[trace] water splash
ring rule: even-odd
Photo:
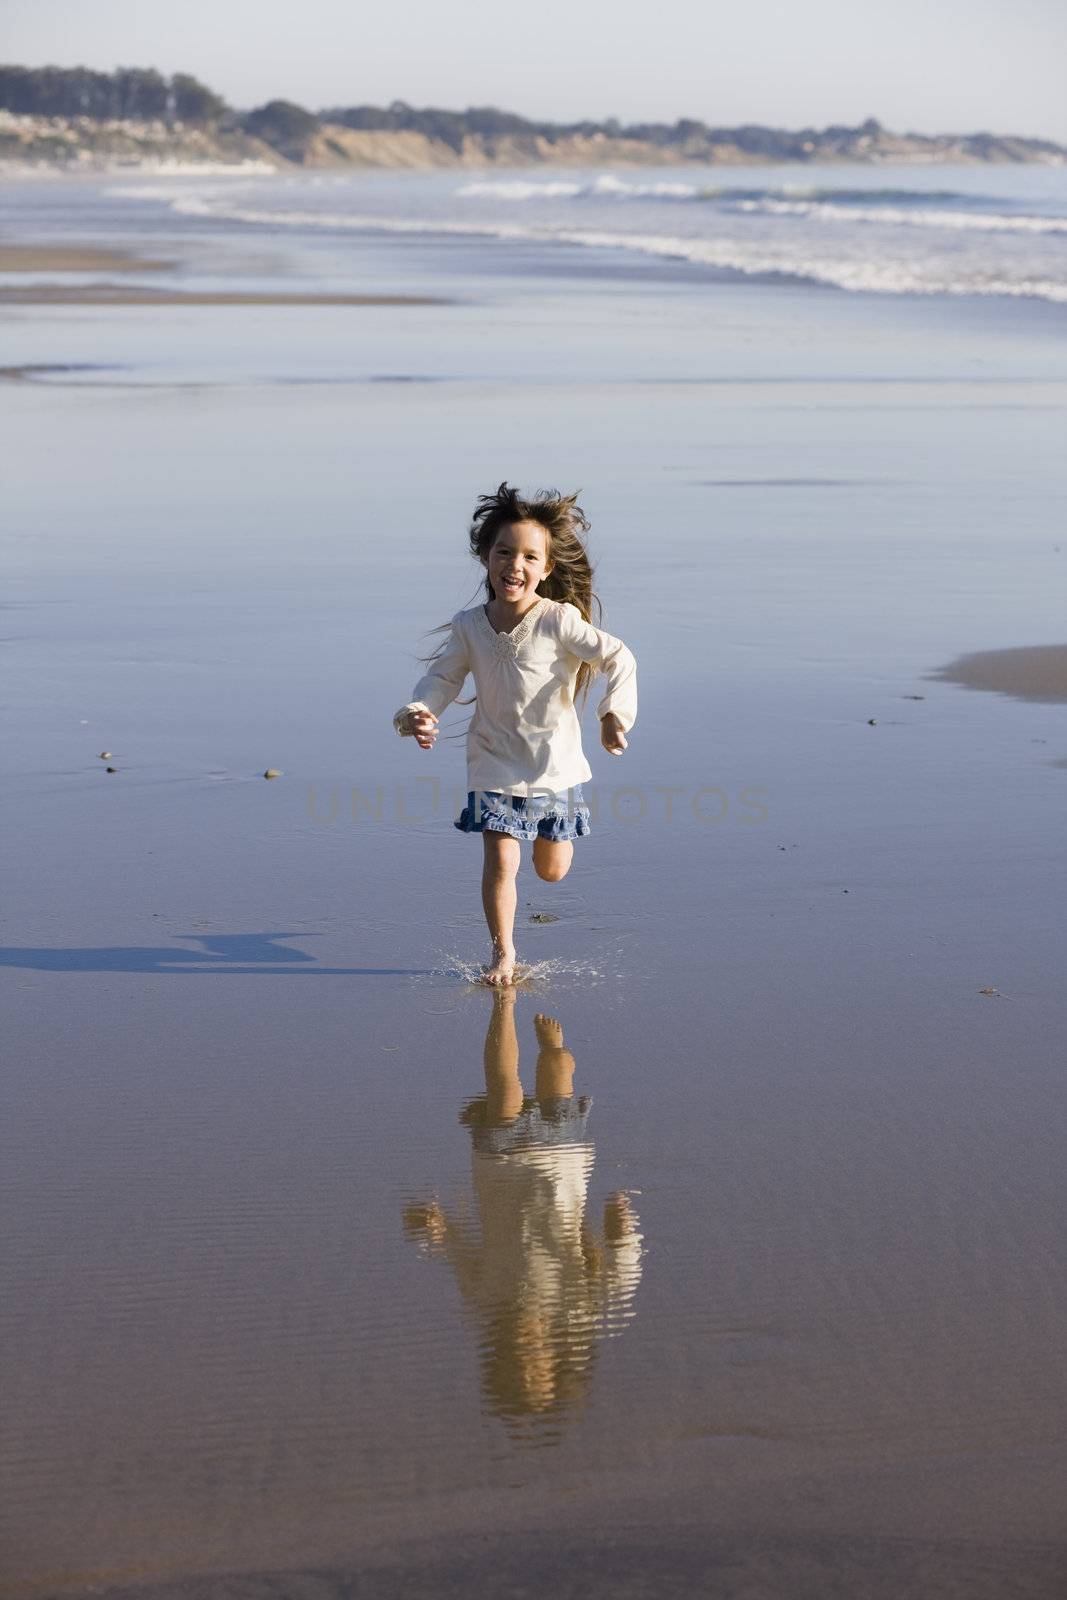
[[[548,958],[534,961],[519,961],[516,966],[514,987],[520,992],[539,993],[561,984],[587,987],[600,982],[607,976],[602,960],[557,958]],[[458,979],[472,991],[484,991],[490,987],[484,983],[484,963],[457,954],[449,953],[436,956],[431,971],[432,976]]]

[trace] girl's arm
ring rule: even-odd
[[[607,679],[607,688],[596,708],[599,720],[610,714],[616,718],[622,732],[628,732],[636,720],[637,708],[636,663],[634,656],[621,640],[587,623],[573,603],[565,602],[558,609],[560,641],[568,651],[604,674]]]
[[[428,712],[435,718],[458,697],[470,667],[468,647],[463,629],[453,617],[451,634],[442,651],[430,664],[428,669],[415,686],[412,700],[396,712],[393,720],[397,733],[402,734],[411,729],[405,725],[411,713]]]

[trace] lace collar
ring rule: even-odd
[[[494,629],[486,613],[484,604],[478,607],[478,613],[485,631],[488,635],[497,653],[502,656],[514,656],[528,637],[537,618],[546,604],[546,600],[542,597],[525,613],[515,627],[509,632],[499,632]]]

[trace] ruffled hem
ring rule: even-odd
[[[590,809],[579,802],[569,807],[550,807],[542,814],[536,809],[529,816],[525,812],[525,797],[514,797],[519,804],[508,803],[503,797],[482,793],[477,819],[474,806],[475,792],[471,792],[459,818],[453,824],[457,830],[467,833],[495,832],[513,837],[522,842],[532,842],[540,837],[552,842],[571,842],[592,832]]]

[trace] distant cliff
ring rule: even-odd
[[[961,135],[896,134],[872,119],[858,126],[789,131],[757,125],[718,127],[687,118],[672,124],[542,123],[492,108],[471,108],[464,112],[406,106],[334,108],[317,112],[279,99],[247,112],[236,111],[190,74],[161,75],[153,69],[123,69],[110,75],[82,69],[0,67],[0,165],[89,170],[121,167],[256,163],[263,167],[509,167],[554,164],[574,166],[847,162],[1039,162],[1063,164],[1067,148],[1045,140],[980,133]]]

